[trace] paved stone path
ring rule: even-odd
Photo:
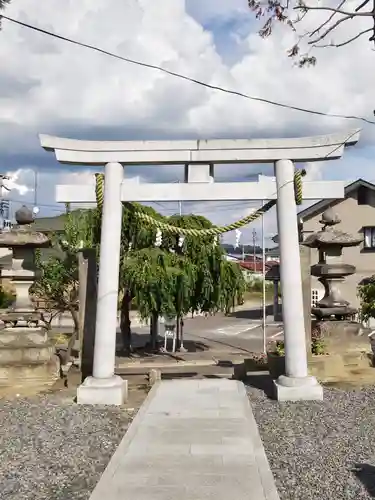
[[[109,463],[90,500],[122,500],[126,498],[134,500],[218,500],[232,498],[236,500],[280,500],[277,492],[244,386],[241,382],[229,380],[206,379],[202,380],[180,380],[164,381],[154,386]]]

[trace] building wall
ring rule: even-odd
[[[335,227],[356,236],[363,238],[363,226],[375,226],[375,191],[369,190],[368,195],[368,205],[358,205],[357,200],[357,192],[353,193],[345,199],[338,202],[332,203],[332,209],[338,215],[342,222]],[[359,301],[357,295],[357,287],[359,282],[364,278],[375,274],[375,251],[364,249],[363,241],[358,247],[343,248],[342,262],[356,266],[357,271],[355,275],[347,277],[345,281],[340,287],[343,298],[351,302],[352,306],[359,307]],[[322,212],[304,221],[303,232],[314,232],[321,230],[322,226],[319,222]],[[318,262],[318,251],[312,248],[311,259],[312,265]],[[322,286],[316,278],[312,277],[312,288],[324,290]]]
[[[280,262],[280,257],[278,256],[272,256],[266,255],[266,257],[265,261],[268,262]]]

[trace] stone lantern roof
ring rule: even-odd
[[[322,214],[322,219],[319,221],[323,226],[322,230],[308,236],[303,243],[303,245],[311,248],[338,247],[350,247],[355,246],[361,243],[363,238],[350,235],[350,234],[334,228],[334,226],[340,223],[341,221],[337,215],[330,208]]]
[[[33,248],[41,248],[50,246],[51,243],[49,238],[44,234],[40,232],[34,231],[30,227],[34,220],[32,211],[25,206],[18,209],[15,215],[17,226],[9,231],[0,232],[0,248],[12,248],[16,247]]]

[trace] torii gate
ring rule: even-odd
[[[105,173],[105,183],[101,235],[101,244],[96,323],[93,376],[87,378],[77,391],[77,402],[84,404],[122,404],[126,395],[126,383],[114,373],[116,340],[118,283],[119,275],[122,201],[150,202],[154,201],[269,200],[277,198],[277,217],[281,263],[280,267],[285,346],[285,374],[274,383],[278,400],[314,400],[323,398],[323,390],[315,378],[308,375],[300,267],[299,245],[294,188],[294,162],[316,161],[337,159],[341,157],[345,146],[353,145],[359,140],[360,130],[329,135],[290,139],[150,141],[84,141],[40,135],[40,141],[43,148],[54,152],[58,161],[65,164],[104,165]],[[123,166],[130,165],[185,165],[186,184],[133,184],[123,179]],[[214,183],[214,165],[221,163],[274,163],[275,179],[238,183]],[[344,198],[344,183],[340,181],[305,182],[303,186],[303,197],[307,200]],[[56,191],[57,202],[81,203],[96,202],[94,185],[59,185]]]

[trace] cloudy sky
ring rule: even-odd
[[[355,121],[315,116],[284,109],[207,89],[162,73],[123,62],[55,39],[4,20],[0,38],[0,170],[13,176],[9,196],[13,211],[23,203],[34,204],[34,184],[37,177],[37,202],[42,216],[58,214],[63,208],[55,203],[54,188],[57,183],[92,183],[92,171],[84,167],[58,166],[52,154],[40,149],[38,133],[90,139],[118,139],[299,137],[362,127],[362,136],[357,146],[346,151],[343,160],[307,165],[310,178],[350,180],[361,177],[371,181],[375,178],[373,170],[375,126]],[[277,26],[272,37],[264,40],[256,34],[261,24],[247,8],[247,0],[88,0],[64,0],[64,9],[60,0],[14,0],[4,13],[13,18],[124,56],[160,66],[212,84],[230,88],[251,95],[330,113],[358,115],[374,120],[375,52],[365,37],[341,49],[331,48],[317,50],[318,65],[301,70],[285,55],[297,36],[284,26]],[[201,212],[216,223],[225,224],[245,215],[256,203],[183,204],[183,212]],[[177,181],[183,178],[182,167],[128,167],[125,174],[130,178],[140,177],[141,181]],[[272,174],[272,165],[225,165],[216,168],[217,180],[241,180],[258,173]],[[340,42],[364,27],[370,27],[369,20],[363,18],[349,23],[329,41]],[[323,14],[312,12],[305,19],[300,31],[316,26]],[[156,206],[166,215],[178,211],[178,204],[161,203]],[[275,230],[274,213],[266,218],[266,232],[269,237]],[[243,242],[248,243],[254,226],[260,236],[259,225],[254,224],[244,231]],[[234,235],[229,235],[227,240],[234,241]]]

